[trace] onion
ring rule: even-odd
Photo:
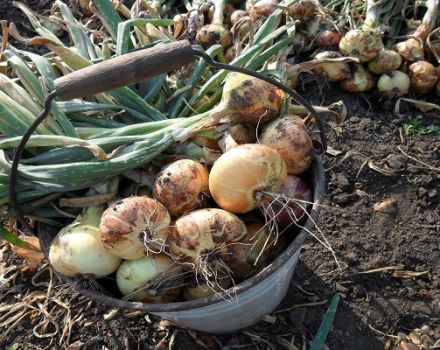
[[[249,16],[248,15],[247,11],[241,10],[235,10],[231,15],[231,24],[234,25],[239,22],[239,21],[247,16]]]
[[[403,57],[404,60],[410,63],[425,59],[424,52],[422,45],[420,41],[414,38],[411,38],[407,40],[396,44],[395,48],[399,54]]]
[[[168,229],[170,224],[170,216],[166,208],[160,203],[154,199],[140,196],[133,196],[114,203],[108,208],[103,213],[100,226],[101,239],[105,247],[109,249],[112,254],[121,258],[129,260],[137,259],[145,255],[149,251],[161,250],[167,238]]]
[[[60,230],[51,243],[49,250],[49,261],[51,265],[56,271],[69,277],[73,277],[78,274],[90,274],[97,278],[106,276],[116,271],[121,262],[121,260],[113,255],[105,248],[100,239],[99,228],[100,221],[103,210],[98,207],[88,207],[84,214],[80,215],[74,222]]]
[[[408,93],[411,81],[407,74],[403,72],[395,70],[393,70],[383,74],[379,79],[377,86],[379,91],[387,93],[395,94],[399,96],[403,95]]]
[[[128,260],[123,262],[120,266],[117,272],[116,277],[117,286],[124,297],[129,300],[153,303],[164,303],[173,301],[176,298],[180,291],[182,269],[171,260],[173,259],[162,253],[144,257],[134,260]]]
[[[331,63],[327,63],[319,65],[315,70],[319,73],[323,71],[327,76],[329,81],[336,82],[349,78],[351,76],[351,72],[349,64],[344,62],[335,62]],[[314,60],[318,60],[338,58],[343,57],[338,52],[334,51],[324,51],[317,54],[314,58]]]
[[[410,65],[408,69],[412,87],[418,93],[422,94],[426,93],[430,91],[434,88],[437,83],[439,77],[437,71],[433,65],[425,61],[418,61]]]
[[[209,282],[219,272],[225,272],[229,270],[224,264],[223,260],[228,254],[228,245],[238,241],[246,234],[246,225],[235,215],[222,209],[211,208],[193,211],[177,219],[173,228],[170,232],[169,239],[169,252],[182,261],[192,264],[197,274],[201,276],[205,282]]]
[[[355,70],[351,77],[340,82],[340,86],[343,91],[354,93],[358,93],[368,91],[374,88],[375,83],[374,79],[370,73],[364,69],[362,65],[356,64],[354,67]]]
[[[315,43],[316,41],[317,46],[321,47],[326,46],[338,46],[342,38],[341,34],[335,31],[329,30],[323,30],[318,33],[315,38]]]
[[[249,10],[249,14],[251,18],[255,23],[259,20],[264,20],[272,14],[277,8],[277,1],[275,0],[260,0],[255,3],[252,6]]]
[[[327,46],[338,46],[339,43],[342,37],[340,33],[336,32],[333,23],[324,16],[320,15],[316,15],[308,22],[307,27],[307,33],[309,38],[314,40],[318,47]]]
[[[257,139],[256,136],[256,132],[255,128],[241,124],[237,124],[228,128],[229,133],[238,144],[254,143]]]
[[[387,50],[383,49],[379,53],[372,61],[368,62],[368,68],[372,73],[376,74],[381,75],[388,71],[396,70],[400,67],[402,63],[402,59],[400,55],[395,51],[391,50]]]
[[[222,100],[211,112],[209,117],[195,126],[196,130],[217,125],[220,123],[230,123],[234,124],[241,123],[257,125],[261,123],[264,123],[277,116],[280,110],[285,95],[283,91],[260,79],[243,74],[237,74],[233,73],[228,77],[223,88]]]
[[[317,1],[313,0],[299,0],[294,4],[289,6],[287,10],[290,17],[295,20],[304,21],[308,21],[314,15],[318,13],[326,14],[322,7]]]
[[[302,119],[298,116],[294,115],[290,115],[285,117],[276,119],[267,126],[262,133],[260,139],[260,143],[269,147],[275,150],[281,154],[287,167],[287,173],[292,174],[299,174],[305,171],[311,164],[311,157],[310,153],[313,149],[313,142]]]
[[[235,147],[223,154],[214,164],[211,170],[209,178],[209,188],[212,196],[218,205],[225,210],[235,213],[243,213],[248,212],[258,207],[260,201],[261,191],[277,191],[281,185],[287,173],[286,165],[280,153],[264,145],[254,144],[248,144]]]
[[[153,187],[153,194],[156,199],[165,206],[172,217],[177,217],[200,206],[205,196],[209,193],[208,182],[208,178],[209,174],[207,168],[198,162],[190,159],[181,159],[165,166],[156,177]]]
[[[228,249],[230,253],[225,260],[226,264],[231,268],[234,276],[240,279],[245,279],[261,268],[267,265],[269,257],[270,247],[273,242],[269,242],[270,233],[266,230],[265,226],[260,223],[252,223],[247,225],[247,233],[239,243],[228,246]]]
[[[231,285],[231,279],[227,276],[222,276],[217,278],[217,281],[194,281],[183,289],[183,299],[188,301],[195,300],[207,297],[219,293],[228,289]]]
[[[306,182],[299,177],[292,175],[288,175],[285,179],[283,184],[279,191],[280,199],[271,203],[271,210],[275,215],[278,222],[284,226],[288,226],[301,220],[304,216],[306,211],[311,207],[312,193]],[[286,204],[286,199],[291,200]]]
[[[215,8],[211,24],[206,25],[199,29],[196,36],[196,40],[206,49],[210,47],[215,44],[221,44],[224,48],[228,48],[232,43],[232,36],[229,30],[223,26],[224,14],[226,0],[215,0],[214,3]]]
[[[344,37],[340,40],[339,45],[339,49],[341,53],[345,56],[355,57],[359,59],[361,63],[370,61],[376,57],[382,48],[383,46],[379,29],[371,29],[365,30],[357,29],[353,29],[346,33]]]

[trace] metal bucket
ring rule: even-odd
[[[318,155],[314,154],[312,163],[308,173],[313,193],[313,204],[310,214],[310,218],[306,221],[305,226],[290,245],[272,263],[257,274],[225,292],[212,296],[192,301],[159,304],[125,301],[111,295],[111,291],[107,294],[90,290],[80,289],[80,293],[92,299],[113,307],[131,310],[137,310],[150,313],[175,322],[180,325],[196,330],[212,333],[229,333],[245,328],[257,322],[264,316],[272,312],[281,302],[287,293],[293,273],[299,257],[301,247],[307,236],[307,230],[312,230],[317,221],[325,190],[325,175],[323,165]],[[56,233],[47,226],[40,226],[39,231],[40,243],[47,257],[47,251],[51,241]],[[64,281],[70,280],[63,277]],[[232,294],[233,298],[227,297]]]

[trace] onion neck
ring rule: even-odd
[[[214,0],[213,3],[215,8],[214,11],[213,17],[212,24],[220,25],[223,26],[224,17],[224,13],[226,2],[226,0]]]
[[[430,33],[435,27],[436,22],[438,14],[439,0],[427,0],[427,11],[424,16],[421,23],[413,34],[415,38],[420,40],[425,41]]]
[[[376,28],[379,26],[379,18],[381,11],[380,4],[381,0],[367,0],[366,9],[366,16],[363,27],[362,26],[363,30],[371,29]]]

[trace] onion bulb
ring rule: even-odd
[[[208,182],[208,171],[206,167],[200,163],[190,159],[181,159],[165,166],[157,175],[153,187],[153,194],[156,199],[165,206],[172,217],[177,217],[200,206],[205,196],[209,193]]]
[[[331,30],[322,30],[316,35],[315,40],[316,44],[320,47],[327,46],[333,46],[337,47],[342,39],[342,35],[339,33],[335,31]]]
[[[243,125],[245,124],[237,124],[232,126],[228,129],[228,130],[233,139],[239,144],[253,143],[256,142],[256,131],[254,127]]]
[[[122,263],[116,273],[116,279],[117,285],[122,295],[128,300],[153,303],[164,303],[173,301],[176,298],[180,291],[182,269],[169,257],[162,253],[143,257],[135,260],[127,260]]]
[[[249,11],[249,14],[251,18],[255,23],[259,20],[263,20],[270,16],[277,8],[277,1],[275,0],[260,0],[255,3],[252,6]]]
[[[304,216],[306,211],[310,208],[312,199],[312,193],[306,182],[299,177],[294,175],[287,175],[282,186],[278,192],[280,196],[272,202],[270,208],[271,215],[274,215],[279,223],[284,226],[288,226],[301,220]],[[287,199],[289,202],[285,203]]]
[[[246,213],[258,207],[262,191],[277,191],[281,185],[287,173],[286,165],[280,153],[275,150],[264,145],[254,144],[245,144],[232,148],[222,155],[214,164],[211,170],[209,178],[209,188],[212,196],[218,205],[222,208],[233,213]]]
[[[177,258],[184,262],[192,264],[197,274],[201,276],[204,281],[208,281],[219,272],[226,272],[228,269],[223,262],[228,253],[227,245],[239,241],[246,233],[246,226],[236,215],[221,209],[213,208],[194,210],[193,211],[177,219],[174,226],[170,232],[169,239],[169,251]]]
[[[365,30],[357,29],[353,29],[346,33],[344,37],[340,40],[339,45],[339,49],[341,53],[345,56],[355,57],[359,59],[361,63],[367,62],[375,58],[383,47],[380,31],[377,29],[371,29]]]
[[[383,74],[379,79],[377,85],[379,91],[392,94],[395,94],[399,96],[407,94],[409,90],[411,82],[407,74],[401,71],[393,70]]]
[[[231,24],[234,25],[247,16],[248,16],[248,13],[246,11],[242,10],[235,10],[231,15]]]
[[[236,244],[233,244],[228,247],[230,253],[227,257],[225,261],[232,271],[234,276],[243,280],[259,269],[267,265],[271,246],[275,242],[270,239],[270,235],[265,226],[260,223],[251,223],[247,225],[247,235]]]
[[[195,280],[187,286],[183,288],[183,299],[188,301],[195,300],[203,298],[208,297],[226,290],[231,286],[231,279],[227,276],[219,276],[216,281],[199,281]]]
[[[51,265],[56,271],[69,277],[73,277],[78,274],[90,274],[97,278],[106,276],[116,271],[121,262],[119,258],[113,255],[105,248],[100,239],[99,224],[103,210],[99,207],[90,207],[72,223],[61,230],[52,241],[49,250],[49,261]]]
[[[431,63],[424,61],[419,61],[411,64],[408,69],[412,87],[418,93],[422,94],[426,93],[430,91],[434,88],[437,83],[439,77],[437,72],[435,68]]]
[[[396,51],[392,50],[387,50],[383,49],[379,53],[372,61],[368,62],[368,68],[372,73],[376,74],[381,75],[388,71],[396,70],[400,67],[402,63],[402,59],[400,55]]]
[[[332,63],[325,63],[320,65],[315,69],[318,73],[323,72],[327,75],[329,81],[336,82],[349,78],[351,74],[350,66],[345,62],[334,62]],[[343,57],[338,52],[334,51],[324,51],[317,54],[314,58],[314,60],[318,60],[338,58]]]
[[[171,221],[170,216],[166,208],[155,199],[139,196],[132,196],[134,197],[125,198],[114,203],[108,208],[103,213],[100,226],[101,239],[105,246],[114,255],[124,259],[131,260],[140,258],[150,251],[154,252],[162,249],[167,237],[168,229]]]
[[[273,149],[280,153],[284,160],[287,167],[287,174],[299,174],[305,171],[311,164],[311,156],[310,154],[313,149],[313,142],[302,119],[298,116],[294,115],[289,115],[278,119],[277,119],[270,123],[263,131],[260,137],[260,143]]]
[[[214,4],[215,8],[211,24],[205,25],[199,29],[196,36],[196,40],[206,49],[216,44],[219,44],[225,48],[228,48],[232,43],[232,35],[230,31],[223,26],[224,14],[226,0],[216,0]]]
[[[350,78],[341,81],[340,86],[343,91],[354,93],[358,93],[368,91],[374,88],[375,82],[373,76],[369,72],[364,69],[362,65],[356,64],[354,70],[354,72]]]
[[[283,91],[260,79],[243,74],[232,73],[226,80],[222,94],[222,101],[216,107],[212,109],[209,117],[200,123],[195,125],[195,130],[217,125],[221,123],[228,123],[235,124],[240,123],[256,125],[267,122],[278,115],[285,95]]]
[[[396,51],[402,56],[404,60],[410,63],[425,59],[424,52],[422,45],[420,41],[414,38],[411,38],[405,41],[397,43],[395,46]]]
[[[325,12],[319,2],[314,0],[300,0],[288,7],[287,11],[290,17],[295,20],[306,21],[312,18],[312,16],[318,13],[325,13]]]

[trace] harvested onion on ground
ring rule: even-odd
[[[207,49],[213,45],[218,44],[222,45],[224,48],[228,48],[232,42],[232,36],[229,30],[223,25],[226,0],[212,0],[215,8],[214,9],[213,18],[211,23],[204,26],[199,29],[196,36],[197,41],[206,49]]]
[[[172,217],[177,217],[202,205],[206,196],[209,195],[208,180],[209,173],[206,167],[200,163],[190,159],[182,159],[169,164],[164,167],[156,177],[153,188],[153,193],[155,198],[166,207]]]
[[[155,303],[163,303],[173,301],[179,293],[183,282],[182,273],[182,268],[175,263],[172,259],[165,254],[161,253],[143,257],[135,260],[127,260],[122,263],[116,273],[116,279],[117,285],[124,298],[128,300]]]
[[[171,221],[170,216],[166,208],[156,200],[147,197],[137,196],[133,196],[116,202],[106,209],[102,216],[100,227],[101,239],[105,247],[109,249],[111,253],[123,259],[132,260],[140,258],[150,252],[159,252],[163,249],[168,233],[169,226]]]
[[[219,276],[216,280],[207,282],[203,281],[198,281],[194,278],[188,285],[183,288],[183,299],[188,301],[195,300],[211,296],[215,294],[220,293],[227,290],[231,286],[232,282],[230,276]]]
[[[80,274],[84,274],[91,275],[96,278],[100,278],[108,275],[116,271],[121,262],[120,258],[113,255],[104,246],[100,239],[99,225],[103,209],[99,207],[90,207],[72,223],[61,230],[52,241],[49,250],[49,261],[52,267],[58,272],[70,277]]]
[[[305,171],[310,165],[311,161],[311,157],[310,153],[313,149],[313,142],[302,119],[298,116],[294,115],[289,115],[275,120],[268,125],[263,131],[260,137],[260,143],[273,149],[280,153],[284,160],[287,167],[287,173],[292,174],[299,174]]]
[[[402,59],[399,53],[395,51],[391,50],[387,50],[383,49],[379,53],[372,61],[368,62],[368,68],[372,73],[376,74],[381,75],[389,71],[396,70],[400,67],[402,63]]]
[[[379,79],[377,85],[379,91],[389,94],[394,94],[398,96],[404,95],[408,93],[410,87],[411,81],[407,74],[401,71],[393,70],[383,74]]]
[[[256,144],[245,144],[233,148],[222,155],[214,164],[211,170],[209,178],[209,188],[212,196],[218,205],[222,208],[233,213],[245,213],[255,209],[261,204],[264,191],[276,192],[281,185],[287,173],[286,165],[281,154],[268,146]]]
[[[409,71],[409,76],[411,80],[411,84],[415,92],[423,94],[427,93],[434,89],[436,85],[439,78],[437,71],[434,66],[430,63],[425,61],[419,61],[411,64],[408,69]]]

